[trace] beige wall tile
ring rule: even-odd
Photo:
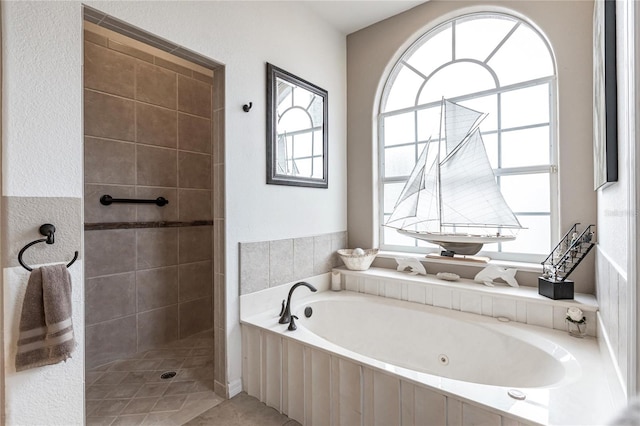
[[[187,263],[213,259],[212,258],[212,240],[213,226],[198,226],[194,227],[187,227],[179,228],[179,263]]]
[[[293,272],[294,260],[294,239],[287,239],[285,240],[270,241],[269,254],[269,286],[271,287],[284,284],[293,280],[294,278]]]
[[[152,228],[150,229],[140,229],[136,230],[137,238],[137,270],[147,269],[164,266],[168,266],[177,264],[177,228]]]
[[[178,110],[203,117],[210,118],[212,110],[212,96],[211,88],[208,84],[180,75],[178,77]]]
[[[314,275],[314,237],[302,237],[294,239],[294,252],[293,256],[294,266],[294,275],[295,279],[301,279]]]
[[[178,149],[206,153],[212,153],[212,140],[211,119],[181,113],[178,113]]]
[[[132,58],[109,49],[89,42],[84,42],[84,83],[85,87],[108,93],[133,99],[134,95],[135,81],[135,60]]]
[[[213,77],[208,75],[202,74],[196,71],[193,71],[193,78],[197,80],[201,81],[210,85],[213,85]]]
[[[96,277],[104,275],[128,272],[135,270],[136,243],[135,230],[103,230],[85,232],[85,272],[86,278]]]
[[[152,348],[178,339],[178,305],[172,305],[170,306],[161,308],[141,313],[137,315],[138,319],[138,350]]]
[[[108,42],[106,37],[96,34],[90,31],[85,30],[84,33],[84,37],[85,41],[89,41],[93,43],[97,44],[101,46],[107,46],[107,42]]]
[[[85,312],[86,324],[90,325],[109,320],[134,314],[136,312],[135,295],[136,284],[134,271],[129,273],[113,275],[102,277],[87,279],[85,289]]]
[[[224,156],[225,156],[225,109],[221,109],[215,111],[213,115],[212,134],[213,132],[213,148],[214,164],[224,164],[225,160]]]
[[[178,266],[167,267],[138,271],[136,272],[137,296],[137,311],[141,312],[178,303]]]
[[[90,369],[105,363],[127,356],[136,352],[136,315],[129,316],[88,326],[85,331],[85,360],[86,368]]]
[[[213,249],[214,267],[214,272],[221,274],[225,274],[225,237],[224,220],[220,220],[216,219],[214,222],[214,245]]]
[[[219,67],[214,71],[213,84],[213,107],[214,111],[224,108],[225,102],[225,67]]]
[[[133,141],[135,133],[134,116],[134,102],[130,100],[100,93],[89,90],[84,90],[84,119],[85,135],[114,139],[125,141]]]
[[[132,185],[135,184],[135,145],[131,143],[89,137],[85,137],[84,162],[85,183],[126,184]]]
[[[213,288],[213,274],[211,261],[193,263],[180,265],[179,270],[180,293],[179,298],[180,302],[211,296]]]
[[[107,206],[102,205],[99,200],[104,195],[109,195],[115,198],[135,198],[135,187],[131,186],[111,185],[101,185],[87,184],[85,187],[84,209],[85,215],[84,219],[86,223],[115,222],[132,222],[136,220],[136,208],[134,204],[120,204],[118,203]]]
[[[204,298],[191,301],[180,304],[180,338],[184,338],[202,331],[209,330],[212,326],[213,321],[212,316],[212,297],[204,297]]]
[[[223,219],[225,216],[225,168],[223,164],[215,164],[214,167],[214,192],[213,215],[216,219]]]
[[[157,57],[155,57],[154,60],[155,65],[174,71],[185,76],[192,77],[192,70],[190,69],[170,61]]]
[[[147,186],[176,187],[177,183],[177,153],[175,150],[138,145],[136,148],[137,153],[136,157],[137,169],[137,184]]]
[[[136,103],[136,138],[138,143],[154,145],[172,148],[177,147],[177,122],[176,111],[141,103]]]
[[[183,221],[204,220],[212,220],[213,217],[211,205],[212,201],[212,196],[211,191],[207,190],[185,189],[179,189],[179,220]]]
[[[165,107],[175,109],[176,107],[177,92],[176,73],[157,66],[138,61],[136,72],[137,81],[136,92],[136,99],[143,102],[146,102]]]
[[[136,197],[143,199],[156,199],[159,197],[163,197],[168,200],[168,204],[161,206],[150,204],[143,204],[137,205],[137,220],[141,222],[166,221],[176,221],[178,218],[178,200],[176,188],[152,187],[148,187],[136,186]]]
[[[269,242],[256,242],[252,243],[240,243],[240,294],[246,294],[265,289],[269,287],[269,271],[267,267],[269,264]]]
[[[212,183],[212,178],[211,155],[207,154],[200,154],[180,151],[178,154],[178,186],[182,188],[211,189]]]
[[[153,55],[149,54],[140,50],[117,42],[113,40],[108,40],[108,47],[111,49],[125,54],[145,61],[146,62],[153,63]]]

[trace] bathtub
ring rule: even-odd
[[[277,308],[243,320],[243,386],[248,393],[304,424],[399,424],[581,424],[603,424],[611,417],[612,405],[595,338],[576,339],[560,331],[398,300],[343,291],[339,292],[319,292],[295,301],[292,311],[298,318],[298,330],[291,332],[278,322]]]

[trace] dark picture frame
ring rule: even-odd
[[[594,7],[594,133],[594,190],[604,187],[618,180],[617,113],[616,42],[616,0],[596,0]]]
[[[267,76],[267,102],[266,117],[267,121],[266,144],[266,169],[267,173],[266,180],[268,184],[322,188],[328,188],[328,92],[320,87],[271,64],[267,62],[266,66]],[[285,155],[283,160],[283,153],[278,151],[282,148],[282,135],[278,131],[278,123],[281,117],[278,110],[279,104],[283,95],[279,90],[285,87],[289,90],[296,90],[309,92],[309,96],[316,97],[322,101],[321,110],[322,117],[320,121],[321,135],[320,141],[314,141],[318,128],[313,131],[313,125],[309,132],[315,143],[322,142],[321,148],[322,156],[321,160],[322,176],[318,177],[302,176],[282,166],[284,162],[290,164],[296,160]],[[313,156],[310,160],[315,168],[320,158],[317,146],[313,151]],[[319,112],[317,106],[314,115]]]

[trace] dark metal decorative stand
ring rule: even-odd
[[[539,294],[555,300],[560,299],[574,299],[574,282],[566,279],[586,256],[595,244],[595,225],[590,225],[580,233],[578,233],[578,227],[579,223],[575,223],[565,235],[542,263],[543,267],[543,275],[538,279],[539,289]]]

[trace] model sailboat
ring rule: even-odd
[[[395,228],[402,234],[442,246],[446,250],[441,254],[449,256],[456,254],[471,255],[478,253],[484,244],[515,240],[514,230],[523,229],[518,220],[505,201],[498,186],[482,140],[479,125],[487,115],[443,99],[439,140],[427,143],[400,195],[392,213],[385,226]]]

